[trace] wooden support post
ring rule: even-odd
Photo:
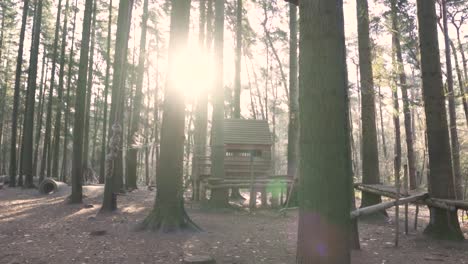
[[[199,157],[195,156],[193,159],[193,163],[192,165],[194,169],[192,169],[193,175],[193,184],[192,188],[193,194],[193,200],[196,201],[200,201],[200,187],[199,172],[198,161]]]
[[[404,194],[406,196],[408,196],[408,187],[409,189],[408,182],[408,167],[405,163],[404,168],[404,184],[403,182]],[[408,235],[408,204],[405,204],[405,235]]]
[[[261,204],[264,208],[265,207],[268,205],[267,198],[267,188],[265,187],[264,186],[261,190]]]
[[[414,222],[414,229],[417,230],[418,222],[419,206],[419,204],[416,204],[416,208]]]
[[[284,201],[284,188],[281,188],[280,197],[280,201],[279,205],[283,205]]]
[[[397,174],[395,174],[395,178],[396,196],[396,201],[397,203],[395,209],[395,247],[398,247],[399,243],[399,205],[398,203],[400,195],[400,176],[397,172]]]
[[[200,197],[199,197],[201,202],[205,202],[207,201],[206,194],[206,184],[204,182],[200,181]]]
[[[255,209],[256,205],[256,199],[255,180],[255,175],[253,169],[254,154],[255,153],[251,152],[250,161],[250,195],[249,206],[250,210],[251,210]]]

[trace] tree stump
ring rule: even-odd
[[[183,264],[216,264],[216,262],[213,258],[209,256],[204,256],[201,255],[197,256],[188,256],[184,257],[184,259]]]

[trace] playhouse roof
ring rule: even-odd
[[[237,119],[224,119],[224,141],[226,145],[272,145],[272,141],[271,134],[269,128],[268,122],[263,120]]]

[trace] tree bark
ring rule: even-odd
[[[412,124],[411,117],[410,104],[408,94],[408,89],[407,78],[404,69],[402,50],[400,40],[400,27],[398,23],[398,17],[397,0],[392,0],[391,4],[392,18],[392,40],[395,54],[396,58],[396,73],[398,74],[400,83],[400,87],[402,94],[403,100],[403,104],[404,120],[406,140],[407,152],[407,159],[409,171],[409,175],[410,189],[412,190],[417,188],[416,177],[416,171],[414,149],[414,141],[412,136],[413,134],[411,124]]]
[[[89,59],[89,51],[91,27],[93,0],[86,0],[85,5],[84,16],[82,28],[82,37],[80,55],[80,61],[79,65],[77,87],[75,103],[75,110],[73,134],[73,149],[72,172],[72,192],[70,198],[70,203],[81,203],[82,199],[83,154],[83,138],[85,118],[86,88],[87,80],[87,74]]]
[[[33,160],[33,169],[34,173],[37,173],[38,158],[39,154],[41,134],[42,131],[43,115],[45,100],[45,96],[46,82],[48,75],[48,60],[46,54],[46,48],[43,44],[43,52],[44,52],[42,60],[41,79],[39,89],[39,94],[38,111],[36,117],[37,123],[36,127],[35,144]]]
[[[442,79],[439,48],[437,30],[435,0],[417,0],[421,57],[421,62],[423,81],[423,94],[425,106],[430,172],[429,177],[429,192],[432,197],[446,199],[454,199],[455,195],[454,184],[452,176],[452,169],[450,147]],[[431,216],[429,225],[426,228],[424,232],[428,235],[437,239],[443,239],[462,240],[463,236],[458,221],[457,213],[432,207],[430,209]]]
[[[288,136],[287,161],[287,173],[289,177],[297,178],[298,156],[299,122],[299,113],[298,70],[297,58],[298,54],[297,50],[298,44],[297,19],[297,7],[293,4],[289,4],[289,21],[290,37],[289,68],[289,113]],[[294,206],[297,202],[297,187],[292,189],[287,202],[287,206]]]
[[[442,0],[442,15],[445,49],[446,66],[447,76],[448,103],[450,140],[451,144],[452,161],[454,182],[455,194],[455,199],[460,199],[463,193],[462,184],[463,183],[462,178],[460,160],[460,149],[458,137],[457,124],[456,109],[454,89],[453,71],[451,57],[450,36],[449,38],[448,28],[447,13],[446,0]]]
[[[217,178],[225,178],[224,163],[225,152],[224,143],[224,92],[223,71],[224,24],[224,0],[215,0],[215,23],[214,46],[215,66],[216,64],[213,98],[212,128],[211,149],[211,176]],[[229,206],[228,195],[228,189],[217,189],[212,191],[210,202],[213,207],[225,207]]]
[[[369,32],[369,19],[368,4],[367,0],[357,0],[358,35],[359,56],[360,80],[362,92],[361,117],[362,119],[362,171],[363,183],[370,184],[380,184],[379,161],[376,124],[375,119],[375,96],[371,57],[371,52]],[[381,197],[371,194],[363,194],[362,199],[361,207],[364,207],[380,203]]]
[[[5,80],[3,83],[3,88],[1,93],[0,91],[0,145],[3,146],[3,131],[5,111],[6,91],[8,86],[9,78],[8,72],[9,70],[9,65],[10,61],[7,59],[6,67],[4,70],[5,76]],[[4,44],[3,46],[4,41],[5,19],[5,5],[0,5],[2,8],[2,14],[0,40],[0,65],[3,65],[2,55],[4,48]],[[3,148],[0,148],[0,174],[4,174]],[[8,46],[7,51],[8,53]]]
[[[18,51],[17,59],[16,64],[15,79],[14,94],[13,100],[12,123],[10,145],[10,159],[9,174],[10,178],[9,185],[11,187],[16,187],[17,163],[17,145],[18,115],[18,111],[20,100],[20,88],[22,68],[24,42],[27,19],[29,7],[29,0],[24,0],[23,3],[22,22],[20,32]]]
[[[174,63],[177,52],[186,48],[188,36],[190,9],[190,0],[172,0],[169,48],[169,63],[168,82],[166,87],[161,136],[161,151],[160,162],[158,168],[156,189],[156,197],[153,209],[141,224],[141,228],[163,232],[175,232],[181,230],[187,230],[191,231],[199,229],[189,218],[184,208],[183,191],[183,169],[185,114],[185,105],[181,91],[175,88],[174,80],[170,78]],[[183,78],[187,76],[177,76]]]
[[[26,108],[23,129],[23,138],[22,142],[23,148],[22,154],[23,172],[25,179],[24,186],[27,188],[34,188],[33,177],[33,143],[34,121],[34,114],[37,73],[37,69],[39,50],[42,15],[43,1],[38,1],[36,13],[34,19],[34,30],[30,60],[28,78],[28,86],[26,98]]]
[[[107,145],[107,137],[108,128],[107,124],[108,116],[108,97],[110,77],[111,59],[111,43],[112,37],[111,33],[112,29],[112,11],[113,7],[112,4],[112,0],[110,0],[108,6],[109,4],[108,15],[107,40],[106,53],[106,66],[104,94],[103,93],[104,101],[102,137],[101,151],[100,164],[100,168],[99,183],[102,184],[105,182],[105,165],[106,161],[105,160]]]
[[[234,89],[234,118],[240,118],[241,114],[240,98],[241,96],[241,66],[242,60],[241,62],[242,40],[242,23],[243,13],[242,15],[243,7],[243,0],[236,0],[237,3],[236,8],[236,37],[235,60],[235,66]]]
[[[39,183],[41,183],[45,176],[46,173],[49,178],[51,175],[51,141],[52,119],[53,97],[53,93],[55,85],[56,68],[57,64],[58,50],[59,31],[60,27],[61,9],[61,4],[62,0],[59,0],[57,10],[57,16],[55,26],[55,30],[53,46],[51,76],[49,88],[48,103],[46,121],[44,140],[42,156],[41,167],[39,175]]]
[[[55,179],[59,179],[59,168],[60,146],[60,141],[61,123],[63,106],[62,99],[63,101],[63,96],[65,72],[65,63],[67,40],[68,26],[69,0],[66,0],[64,12],[64,20],[62,30],[62,37],[61,50],[60,52],[61,56],[59,72],[59,85],[57,91],[57,102],[56,117],[54,129],[54,133],[53,154],[54,156],[52,166],[52,172],[51,177]]]
[[[112,98],[109,119],[110,128],[108,133],[110,142],[106,162],[105,185],[103,201],[101,212],[109,212],[117,209],[116,198],[116,194],[122,186],[122,171],[118,168],[122,169],[122,142],[123,120],[124,90],[126,77],[128,38],[130,30],[131,18],[134,0],[122,0],[119,4],[117,27],[117,34],[113,69]]]
[[[129,136],[130,140],[129,149],[127,153],[127,189],[137,189],[137,161],[138,149],[133,146],[137,144],[138,138],[138,133],[140,121],[140,111],[143,94],[142,92],[144,76],[144,72],[146,55],[146,42],[148,14],[148,0],[145,0],[143,4],[143,13],[141,27],[141,36],[140,43],[139,62],[137,72],[136,88],[135,95],[133,103],[132,120],[131,127],[129,132]]]
[[[299,201],[299,216],[298,241],[296,263],[301,264],[345,264],[350,263],[350,236],[351,220],[349,215],[351,210],[352,170],[349,136],[349,126],[348,103],[343,8],[343,0],[324,0],[320,1],[300,1],[300,35],[299,82],[300,132]],[[338,194],[332,199],[325,198],[332,192]]]
[[[458,59],[457,50],[453,42],[454,41],[450,41],[450,45],[453,51],[453,55],[455,63],[456,72],[457,74],[458,84],[460,91],[460,95],[462,99],[462,104],[464,109],[465,119],[466,124],[468,127],[468,104],[464,89],[464,81],[463,74],[460,67]]]
[[[207,123],[208,89],[206,92],[202,92],[197,99],[196,108],[194,130],[194,153],[192,163],[192,177],[193,183],[192,187],[193,193],[193,200],[199,201],[200,197],[199,198],[200,190],[199,192],[200,183],[198,175],[198,159],[206,155],[207,133]],[[205,31],[205,26],[211,23],[211,17],[207,18],[207,6],[206,0],[200,0],[200,5],[199,37],[199,44],[202,50],[208,55],[208,39],[211,38],[212,32]],[[210,19],[210,21],[206,20]]]
[[[85,105],[85,117],[84,128],[83,151],[83,165],[84,173],[87,177],[89,175],[88,171],[92,168],[92,166],[89,160],[89,143],[90,127],[91,99],[93,91],[94,65],[95,40],[96,36],[96,27],[97,5],[97,0],[94,0],[92,14],[91,31],[91,35],[88,67],[86,100]],[[85,178],[84,181],[85,182],[90,179]]]
[[[66,105],[64,123],[64,138],[63,155],[61,180],[66,183],[66,176],[68,173],[68,141],[70,113],[70,93],[71,87],[72,71],[74,64],[74,51],[75,33],[76,25],[77,9],[78,11],[77,4],[77,0],[75,0],[74,8],[74,13],[72,34],[71,47],[70,51],[68,64],[67,83],[66,97],[65,101]]]
[[[382,102],[382,98],[383,96],[381,92],[381,88],[382,87],[378,86],[379,108],[381,132],[382,144],[385,160],[387,157],[387,147],[385,133],[384,122],[383,115]]]
[[[236,13],[236,38],[235,61],[235,66],[234,89],[234,109],[233,118],[241,118],[241,80],[242,46],[242,36],[243,32],[242,28],[243,12],[243,0],[237,0]],[[239,188],[232,188],[230,198],[237,200],[246,200],[240,193]]]

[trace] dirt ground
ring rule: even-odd
[[[118,197],[119,211],[111,216],[96,215],[100,207],[102,195],[102,186],[86,186],[85,191],[85,205],[69,205],[64,202],[65,198],[69,193],[69,189],[47,196],[38,195],[37,190],[27,190],[4,188],[0,191],[0,263],[18,264],[23,263],[45,264],[62,263],[164,263],[171,264],[180,263],[185,255],[209,255],[215,258],[217,263],[242,264],[265,263],[279,264],[284,263],[291,264],[295,262],[297,223],[297,211],[289,211],[286,216],[279,214],[277,210],[259,210],[252,214],[242,210],[223,212],[204,211],[196,204],[187,203],[187,210],[192,219],[206,231],[200,233],[168,235],[134,231],[135,227],[148,213],[154,201],[154,192],[141,189]],[[360,235],[362,250],[353,252],[353,263],[372,264],[396,264],[445,263],[468,264],[468,242],[458,243],[439,242],[426,239],[421,233],[428,218],[427,208],[421,208],[418,230],[413,230],[414,216],[410,216],[410,235],[401,235],[399,248],[394,247],[394,225],[391,221],[375,223],[360,223]],[[465,238],[468,238],[468,225],[464,225]],[[104,235],[92,235],[97,231],[105,231]],[[389,210],[389,214],[393,217],[393,211]],[[402,221],[401,230],[404,230]]]

